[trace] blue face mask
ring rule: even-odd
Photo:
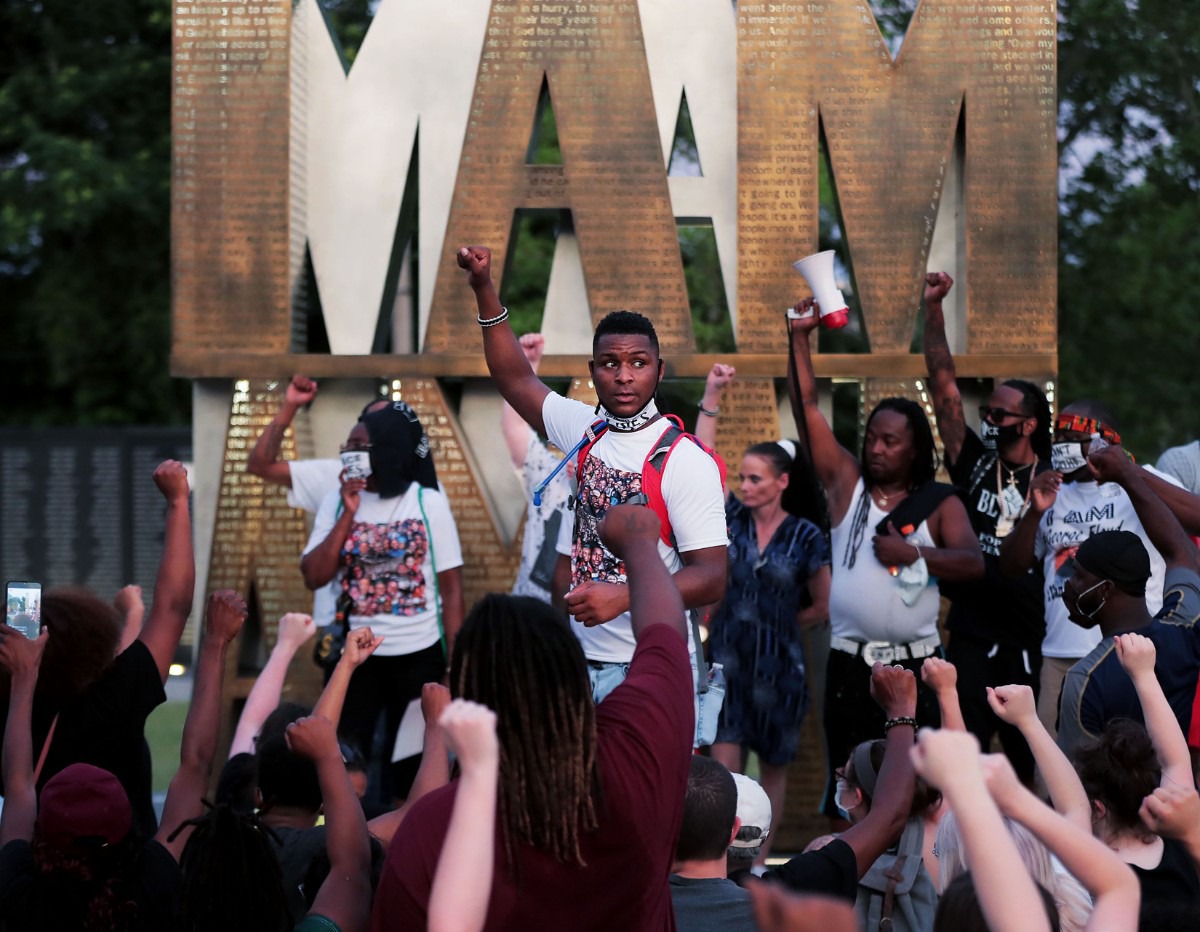
[[[861,801],[854,804],[848,809],[843,806],[843,802],[846,801],[846,797],[852,792],[852,788],[842,780],[838,780],[835,785],[835,791],[834,802],[840,817],[847,821],[852,821],[850,813],[850,809],[856,809],[861,805]]]

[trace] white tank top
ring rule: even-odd
[[[840,523],[831,529],[832,550],[830,611],[833,636],[865,641],[883,641],[895,644],[906,644],[936,633],[940,602],[936,581],[932,576],[914,604],[909,606],[902,600],[898,580],[876,559],[871,543],[876,527],[887,515],[866,491],[860,476],[847,512]],[[863,495],[867,495],[868,509],[866,522],[853,567],[846,551],[854,516]],[[927,522],[923,521],[916,531],[907,538],[919,547],[933,547],[934,543]]]

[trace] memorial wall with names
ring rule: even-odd
[[[83,585],[108,600],[127,584],[141,585],[147,605],[151,600],[162,548],[166,505],[152,478],[155,469],[164,459],[191,460],[192,436],[188,429],[72,429],[0,430],[0,575],[3,579],[40,582],[44,589],[68,585]]]

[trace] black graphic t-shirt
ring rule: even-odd
[[[987,450],[976,433],[968,428],[958,460],[949,466],[950,475],[966,508],[984,556],[985,574],[983,579],[963,583],[939,582],[940,592],[953,603],[946,623],[949,630],[1028,650],[1039,649],[1045,631],[1041,574],[1035,569],[1015,579],[1001,574],[998,558],[1002,537],[997,535],[997,526],[1007,515],[1014,526],[1023,510],[1033,476],[1050,468],[1049,464],[1041,461],[1023,469],[1019,467],[1011,472],[1015,485],[1009,482],[1010,470],[1005,466],[999,466],[996,452]]]

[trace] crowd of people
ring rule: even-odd
[[[336,460],[282,460],[283,434],[318,386],[297,375],[247,467],[314,516],[298,568],[315,602],[281,618],[271,654],[242,705],[226,761],[216,760],[226,662],[249,611],[236,591],[209,595],[177,770],[159,813],[153,805],[145,718],[165,699],[164,682],[191,608],[195,578],[186,472],[166,461],[153,476],[166,501],[163,554],[148,613],[135,587],[110,602],[82,589],[49,590],[41,601],[39,637],[0,627],[3,810],[0,814],[0,929],[142,930],[641,929],[884,930],[1194,929],[1200,926],[1200,803],[1193,764],[1200,745],[1200,565],[1195,453],[1168,450],[1158,471],[1133,464],[1104,405],[1080,400],[1054,416],[1041,389],[1021,379],[998,383],[969,425],[941,317],[950,276],[927,276],[923,341],[948,483],[938,482],[938,446],[923,407],[910,399],[886,398],[868,415],[860,450],[841,447],[820,408],[810,349],[818,308],[805,299],[789,318],[790,394],[800,440],[763,437],[729,466],[714,452],[723,394],[738,375],[722,363],[709,373],[693,434],[655,403],[664,367],[652,321],[634,312],[615,311],[597,325],[589,368],[599,405],[562,398],[537,377],[541,336],[514,334],[492,282],[489,249],[465,246],[456,257],[475,296],[488,369],[505,403],[499,431],[528,498],[521,569],[511,594],[491,594],[466,611],[458,534],[419,415],[403,401],[374,400],[362,410]],[[831,829],[799,853],[773,857],[803,723],[814,698],[821,711],[828,779],[821,805]],[[313,708],[281,701],[291,661],[313,641],[326,684]],[[829,658],[815,670],[808,649],[823,641]]]

